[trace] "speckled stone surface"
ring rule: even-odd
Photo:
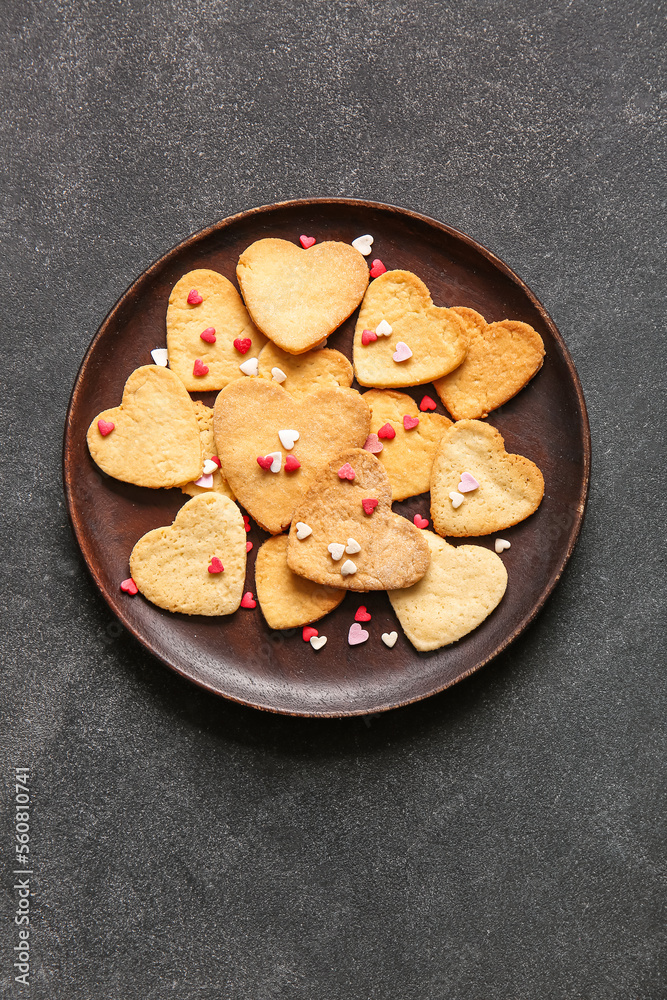
[[[659,159],[664,155],[665,96],[657,60],[666,35],[659,4],[642,0],[421,3],[189,0],[15,0],[0,6],[3,183],[2,392],[4,661],[1,699],[3,907],[0,996],[108,1000],[312,1000],[656,1000],[664,995],[660,799],[664,786],[664,487],[658,483],[664,426],[664,268]],[[565,577],[535,624],[505,655],[467,682],[427,702],[371,719],[314,722],[260,714],[208,696],[166,670],[123,633],[93,589],[69,531],[59,476],[65,406],[84,350],[104,315],[135,276],[172,244],[220,217],[254,205],[306,195],[354,195],[404,205],[464,229],[507,261],[544,301],[570,346],[589,404],[594,452],[592,491],[583,534]],[[14,983],[10,770],[21,763],[33,770],[31,988]]]

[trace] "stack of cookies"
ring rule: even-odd
[[[240,292],[224,275],[203,268],[184,274],[172,289],[166,316],[166,347],[153,351],[155,362],[130,373],[119,405],[96,416],[87,433],[91,457],[109,476],[150,489],[179,487],[188,497],[172,524],[149,532],[137,541],[130,558],[130,576],[120,587],[173,612],[219,616],[258,605],[271,629],[304,627],[303,637],[319,650],[327,639],[311,626],[339,605],[347,592],[386,591],[405,635],[418,650],[433,650],[457,640],[478,626],[502,600],[509,579],[500,554],[510,543],[497,537],[494,551],[476,544],[450,545],[444,539],[496,534],[530,516],[541,503],[545,484],[539,468],[525,457],[506,453],[502,435],[483,419],[515,394],[539,371],[545,354],[541,338],[528,324],[511,320],[489,323],[471,307],[436,307],[423,280],[406,270],[387,270],[379,260],[366,264],[373,237],[360,237],[351,244],[300,237],[301,246],[276,238],[258,240],[241,253],[236,272]],[[254,591],[244,591],[250,517],[270,536],[257,552]],[[433,532],[419,513],[412,521],[392,510],[392,503],[430,491]],[[325,344],[358,306],[352,359]],[[436,412],[435,400],[426,392],[419,404],[402,389],[430,383],[453,419]],[[360,624],[371,616],[359,615],[348,636],[352,645],[368,639]],[[216,391],[213,409],[190,394]],[[387,647],[395,645],[397,632],[381,636]]]

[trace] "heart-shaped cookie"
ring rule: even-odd
[[[237,610],[242,598],[246,561],[246,534],[242,516],[238,508],[228,497],[211,493],[190,499],[179,511],[172,525],[158,528],[148,532],[135,544],[130,557],[131,575],[141,593],[151,602],[169,611],[210,616],[225,615]],[[219,568],[214,559],[223,565],[223,571],[209,572],[209,565]]]
[[[338,242],[323,242],[304,250],[287,241],[267,237],[254,243],[240,255],[236,274],[248,311],[258,328],[279,347],[290,354],[300,354],[315,346],[337,329],[359,304],[368,285],[368,268],[363,256],[349,244]]]
[[[460,317],[450,309],[435,306],[426,285],[415,275],[407,271],[395,270],[386,272],[372,282],[364,296],[355,330],[353,356],[356,378],[363,386],[400,387],[419,385],[441,377],[460,365],[466,354],[465,327]],[[391,334],[362,345],[363,330],[376,330],[383,319],[391,326]]]
[[[542,338],[532,327],[519,321],[507,320],[488,324],[482,315],[467,307],[454,307],[452,311],[456,312],[464,322],[468,349],[465,359],[459,367],[434,383],[435,387],[443,403],[455,419],[486,417],[492,410],[503,404],[521,390],[541,368],[545,352]]]
[[[200,433],[191,399],[180,379],[171,370],[155,365],[147,365],[136,369],[127,380],[120,405],[102,412],[92,422],[86,435],[91,457],[106,474],[123,481],[152,488],[170,488],[198,478],[202,473],[203,461]],[[108,424],[113,424],[113,430],[109,431]],[[103,434],[97,423],[102,423]]]
[[[268,539],[258,550],[255,567],[255,579],[257,594],[261,609],[270,628],[283,629],[298,627],[321,618],[340,604],[347,591],[319,585],[295,574],[288,568],[287,559],[288,535],[279,535]]]
[[[539,507],[544,493],[544,480],[538,466],[524,456],[506,453],[503,438],[497,430],[484,422],[473,420],[463,420],[456,423],[444,433],[433,463],[431,479],[431,514],[435,530],[442,536],[466,536],[483,535],[499,531],[517,523],[529,516]],[[466,472],[479,483],[478,487],[464,495],[464,500],[455,507],[451,493],[457,493],[461,477]]]
[[[323,388],[350,387],[353,379],[353,371],[352,366],[346,357],[338,351],[326,348],[313,350],[297,355],[287,353],[269,341],[262,350],[259,356],[259,376],[277,382],[273,369],[277,369],[286,376],[280,383],[294,398],[301,399],[306,395]]]
[[[213,409],[196,400],[193,404],[200,434],[204,463],[217,454],[213,430]],[[221,472],[220,467],[216,465],[215,469],[211,474],[211,485],[208,489],[198,485],[193,481],[181,486],[182,492],[192,497],[202,494],[213,492],[217,492],[227,496],[231,499],[235,499],[229,485]]]
[[[289,532],[288,565],[296,573],[318,583],[360,591],[407,587],[422,577],[429,563],[429,550],[422,533],[409,521],[391,511],[391,487],[386,472],[377,458],[360,447],[337,456],[319,475],[298,509],[296,519],[306,521],[312,528],[312,534],[302,541],[297,540],[295,527]],[[359,550],[346,560],[334,561],[328,549],[329,545],[350,538],[359,543]],[[364,511],[362,500],[370,497],[377,498],[378,504],[370,518]],[[340,479],[338,472],[345,463],[354,469],[354,479]]]
[[[168,358],[171,369],[179,376],[188,390],[201,392],[221,389],[231,382],[245,377],[239,366],[253,356],[257,357],[267,340],[253,324],[237,290],[227,278],[217,272],[206,269],[198,269],[187,273],[176,283],[170,295],[166,318]],[[189,305],[188,295],[194,287],[203,301]],[[208,370],[202,375],[195,374],[195,368],[199,371]],[[249,348],[246,343],[247,339],[252,342]],[[235,340],[242,349],[234,345]]]
[[[371,435],[389,423],[394,430],[396,436],[383,438],[383,447],[378,456],[386,470],[391,483],[393,501],[399,501],[429,490],[432,463],[441,438],[446,429],[451,426],[451,421],[443,415],[420,412],[414,400],[408,395],[394,391],[372,389],[363,394],[363,398],[371,408]]]
[[[295,510],[319,472],[337,453],[348,447],[362,445],[367,437],[370,420],[370,410],[357,390],[342,388],[323,389],[296,400],[278,384],[260,378],[231,384],[217,396],[214,413],[215,437],[223,472],[237,498],[265,530],[277,535],[290,524]],[[279,432],[283,428],[300,432],[292,453],[301,465],[293,471],[287,471],[284,460],[279,471],[273,472],[258,465],[258,459],[280,451]],[[299,518],[309,524],[308,518]]]
[[[390,591],[388,595],[393,608],[410,642],[420,651],[433,650],[456,641],[480,625],[497,606],[505,593],[507,582],[507,572],[500,557],[484,547],[472,545],[453,546],[430,531],[422,533],[430,548],[431,561],[424,577],[411,588]]]

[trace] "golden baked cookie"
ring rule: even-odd
[[[213,410],[200,401],[194,401],[193,404],[200,434],[204,462],[211,461],[213,456],[217,456],[213,427]],[[189,482],[181,487],[182,492],[192,497],[212,492],[220,493],[229,497],[234,501],[235,498],[219,467],[211,473],[212,486],[208,488],[196,485],[194,481]]]
[[[320,474],[296,510],[289,536],[288,565],[293,572],[317,583],[358,591],[380,590],[408,587],[423,576],[429,564],[429,548],[420,531],[409,521],[391,511],[391,486],[383,466],[372,454],[362,449],[350,449],[336,456]],[[367,514],[363,501],[378,501]],[[299,530],[301,524],[313,530],[303,538],[303,529]]]
[[[542,338],[532,327],[519,321],[509,320],[488,324],[482,315],[467,307],[452,307],[464,322],[468,347],[466,357],[459,367],[434,383],[443,404],[456,420],[485,417],[494,409],[506,402],[520,391],[541,368],[545,352]]]
[[[434,650],[458,640],[479,626],[497,606],[505,593],[507,582],[507,572],[500,556],[481,546],[472,545],[452,546],[429,530],[422,532],[429,545],[431,558],[430,564],[423,578],[410,588],[390,591],[388,595],[393,608],[408,638],[415,648],[421,651]]]
[[[346,591],[320,585],[295,574],[288,568],[287,561],[288,536],[283,534],[270,538],[262,544],[257,553],[255,568],[255,580],[257,596],[262,611],[269,627],[277,630],[303,626],[321,618],[340,604],[345,597]]]
[[[236,288],[225,276],[209,269],[198,269],[187,273],[176,283],[170,295],[166,318],[169,367],[180,377],[188,390],[201,392],[221,389],[231,382],[246,377],[239,366],[258,356],[266,340],[253,323]]]
[[[267,238],[252,243],[240,256],[237,268],[238,281],[249,313],[260,330],[281,349],[292,354],[299,354],[314,347],[336,330],[359,304],[368,285],[368,268],[363,256],[349,244],[328,241],[303,249],[286,240]]]
[[[427,383],[448,373],[462,363],[466,353],[465,327],[460,317],[450,309],[435,306],[426,285],[413,273],[401,269],[383,273],[371,283],[364,297],[355,329],[353,356],[355,374],[360,385],[397,388]],[[375,334],[379,330],[376,339],[370,339],[364,331]],[[382,333],[389,326],[390,334]]]
[[[130,557],[131,576],[141,593],[151,602],[170,611],[193,615],[217,616],[230,614],[237,610],[242,599],[246,561],[246,534],[242,514],[232,500],[222,495],[209,493],[189,500],[178,512],[172,525],[151,530],[136,542]]]
[[[544,494],[544,479],[538,466],[524,456],[507,453],[500,433],[490,425],[476,420],[461,420],[446,431],[442,438],[432,467],[431,484],[431,514],[435,530],[442,536],[476,536],[500,531],[521,521],[537,510]],[[479,484],[471,489],[471,480]],[[465,497],[461,503],[457,496]]]
[[[147,365],[134,370],[125,384],[121,404],[96,415],[88,430],[87,441],[91,456],[103,471],[114,478],[141,486],[155,488],[176,486],[199,477],[203,466],[202,449],[199,430],[191,399],[182,382],[171,370],[155,365]]]
[[[299,399],[308,394],[322,388],[350,387],[353,379],[353,367],[345,356],[338,351],[326,348],[312,350],[298,355],[288,354],[269,341],[262,350],[259,357],[259,376],[272,381],[276,381],[295,398]]]

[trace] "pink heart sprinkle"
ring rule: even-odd
[[[375,278],[379,276],[387,271],[387,269],[379,258],[372,261],[370,272],[370,277]]]
[[[285,461],[284,468],[286,472],[296,471],[295,470],[301,467],[301,463],[292,455],[287,455]]]
[[[460,479],[457,489],[461,493],[469,492],[479,488],[479,482],[468,472],[463,472]]]
[[[412,352],[408,345],[399,341],[396,345],[396,349],[392,357],[397,364],[407,360],[412,357]]]
[[[379,440],[377,434],[370,433],[367,438],[363,448],[373,454],[377,454],[381,452],[384,446]]]
[[[429,396],[425,395],[422,399],[419,405],[419,409],[423,412],[428,411],[434,411],[436,408],[436,404],[434,400]]]
[[[378,437],[381,438],[390,440],[395,439],[396,433],[392,425],[388,422],[378,430]]]
[[[248,553],[252,550],[253,546],[253,544],[251,541],[247,541],[246,544],[246,552]]]
[[[256,602],[254,599],[252,592],[246,592],[243,596],[241,602],[241,607],[246,608],[256,608]]]
[[[192,289],[189,293],[187,297],[187,303],[190,305],[198,305],[203,302],[203,298],[196,289]]]
[[[138,588],[136,584],[132,578],[127,579],[122,581],[120,585],[120,590],[131,595],[136,595],[138,592]]]
[[[211,327],[204,330],[200,335],[200,339],[205,342],[212,344],[216,342],[215,328]]]
[[[270,456],[257,456],[257,462],[262,469],[269,470],[273,462],[273,458]],[[250,530],[248,526],[245,530]]]
[[[243,355],[247,353],[250,349],[252,345],[252,340],[249,338],[238,338],[233,341],[233,346]]]
[[[369,498],[365,499],[362,499],[362,506],[365,514],[370,516],[378,505],[378,500],[374,498]]]
[[[208,572],[211,574],[218,574],[224,572],[224,567],[221,561],[218,557],[212,557],[210,563],[208,567]]]
[[[194,485],[198,486],[205,489],[211,489],[213,485],[213,478],[212,474],[210,475],[201,475],[198,479],[194,481]]]
[[[193,375],[197,377],[202,377],[208,374],[209,370],[208,366],[204,365],[200,359],[196,359],[193,366]]]
[[[299,238],[302,248],[306,249],[310,247],[316,243],[316,238],[304,235],[301,235]]]
[[[310,626],[305,626],[302,631],[302,637],[305,642],[309,642],[311,637],[317,637],[319,634],[318,630]]]
[[[357,610],[355,614],[355,622],[365,622],[371,620],[371,614],[367,612],[366,606],[361,605]]]
[[[115,428],[115,423],[106,421],[100,418],[97,423],[100,434],[104,437],[111,433]]]
[[[413,522],[417,528],[422,529],[426,528],[429,523],[428,519],[423,518],[420,514],[416,514],[413,519]]]
[[[338,475],[341,480],[344,479],[351,481],[355,479],[355,472],[349,463],[345,463],[338,471]]]
[[[377,341],[378,338],[376,333],[374,331],[365,329],[362,333],[362,345],[367,346],[371,342]]]
[[[365,642],[369,637],[369,632],[363,629],[359,623],[356,622],[350,626],[348,637],[348,641],[350,645],[356,645]]]
[[[403,415],[403,423],[405,431],[411,430],[415,428],[419,425],[419,418],[408,415]]]

